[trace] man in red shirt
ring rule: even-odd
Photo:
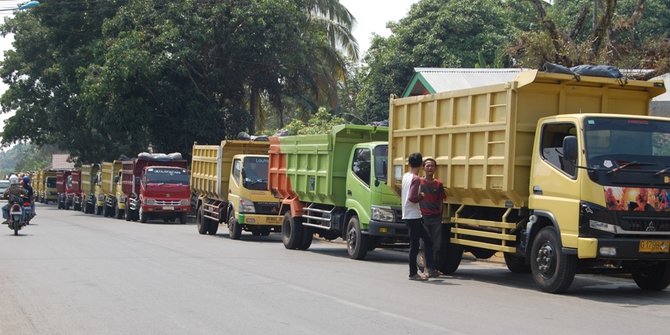
[[[420,207],[423,220],[423,224],[432,242],[433,260],[434,264],[439,264],[438,257],[442,241],[442,217],[443,201],[446,200],[446,194],[442,182],[434,177],[436,166],[436,161],[432,158],[426,158],[423,163],[423,169],[425,173],[425,177],[421,178],[421,191],[422,199],[420,202]],[[432,278],[440,275],[439,270],[430,268],[425,270]]]

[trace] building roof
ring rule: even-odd
[[[70,154],[53,154],[52,156],[52,160],[51,169],[58,170],[62,170],[73,169],[74,167],[74,163],[70,161],[68,161],[69,155]]]
[[[515,68],[506,68],[502,69],[496,68],[415,68],[415,73],[410,82],[403,93],[403,97],[437,93],[441,92],[503,83],[514,80],[517,74],[527,69]]]

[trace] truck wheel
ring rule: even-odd
[[[640,289],[648,291],[662,291],[670,285],[670,261],[661,261],[651,266],[641,268],[633,272],[632,275],[634,280]]]
[[[209,219],[205,218],[203,214],[203,209],[199,207],[196,213],[196,219],[197,227],[199,234],[203,235],[207,233],[209,229],[208,225],[210,224]]]
[[[574,279],[576,271],[576,258],[572,255],[567,255],[562,252],[558,235],[553,227],[545,227],[539,231],[532,244],[530,263],[531,267],[532,276],[534,280],[539,286],[542,291],[552,293],[559,293],[567,290]]]
[[[525,258],[511,253],[503,253],[504,258],[506,266],[512,273],[516,273],[520,274],[524,273],[531,273],[530,265],[525,262]]]
[[[313,228],[309,227],[303,226],[302,242],[298,248],[300,250],[307,250],[311,246],[313,239]]]
[[[439,253],[437,261],[437,266],[438,270],[445,274],[452,274],[456,272],[461,262],[464,250],[463,246],[457,244],[451,243],[450,239],[451,237],[450,229],[442,229],[442,242]]]
[[[361,233],[359,218],[355,215],[350,218],[347,226],[346,241],[348,254],[350,258],[360,260],[364,259],[368,250],[369,236]]]
[[[115,217],[116,219],[120,219],[122,218],[124,214],[124,210],[120,209],[117,204],[117,206],[115,206]]]
[[[130,221],[132,220],[133,212],[128,205],[127,203],[126,205],[126,210],[124,212],[124,217],[125,221]]]
[[[138,205],[138,211],[139,221],[142,223],[146,223],[148,219],[148,215],[143,211],[141,205]]]
[[[229,237],[234,240],[239,240],[241,236],[242,230],[242,228],[237,219],[235,215],[234,211],[231,211],[228,219],[228,223]]]
[[[497,250],[493,250],[478,248],[471,248],[470,251],[477,259],[488,259],[492,257],[496,254]]]
[[[180,224],[186,224],[187,222],[187,214],[186,212],[182,212],[179,216],[179,220]]]
[[[301,218],[296,217],[292,217],[290,212],[286,212],[284,216],[284,220],[282,224],[282,240],[284,245],[286,249],[298,249],[302,244],[302,238],[303,228]]]

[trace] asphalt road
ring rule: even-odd
[[[0,334],[361,334],[667,334],[670,314],[670,291],[644,293],[629,279],[598,276],[578,276],[567,295],[555,295],[537,292],[529,275],[512,275],[502,264],[465,261],[455,275],[419,282],[407,280],[407,252],[384,250],[371,252],[366,261],[349,260],[342,243],[316,241],[308,251],[285,250],[278,235],[261,238],[245,233],[240,241],[230,241],[223,226],[217,236],[198,235],[194,224],[139,223],[93,216],[43,205],[38,207],[38,216],[16,236],[5,226],[0,226]]]

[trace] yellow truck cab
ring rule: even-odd
[[[219,145],[202,145],[194,144],[192,153],[191,190],[197,198],[196,217],[199,234],[216,234],[219,224],[224,223],[228,226],[230,239],[239,239],[243,230],[249,231],[258,236],[265,236],[272,232],[280,232],[283,217],[279,216],[279,202],[268,190],[268,156],[269,142],[263,141],[225,140]]]

